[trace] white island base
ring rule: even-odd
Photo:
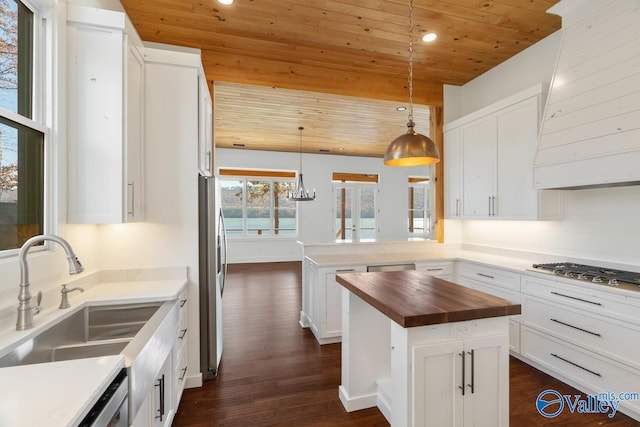
[[[509,426],[509,364],[508,339],[509,317],[504,316],[404,328],[344,287],[342,293],[342,374],[339,395],[344,408],[349,412],[377,406],[393,427],[452,426]]]

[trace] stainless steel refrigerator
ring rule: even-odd
[[[223,328],[222,301],[226,272],[226,236],[223,217],[220,202],[220,196],[217,177],[198,176],[199,202],[199,276],[200,310],[200,364],[204,381],[214,379],[217,375],[223,348]]]

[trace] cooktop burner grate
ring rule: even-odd
[[[594,266],[565,262],[557,263],[534,264],[532,268],[551,272],[556,275],[594,282],[595,283],[606,283],[611,285],[615,285],[621,282],[634,284],[640,286],[640,273]]]

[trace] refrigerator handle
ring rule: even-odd
[[[225,281],[227,273],[227,246],[226,231],[226,227],[223,214],[222,209],[220,209],[219,218],[219,235],[222,239],[223,242],[221,246],[221,258],[220,262],[222,262],[222,274],[220,286],[221,288],[221,297],[224,292]]]

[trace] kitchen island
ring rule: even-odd
[[[415,426],[480,425],[507,426],[509,417],[508,386],[508,316],[520,314],[520,305],[503,299],[416,271],[337,274],[336,280],[342,287],[342,379],[339,391],[341,401],[347,412],[377,406],[394,427]]]

